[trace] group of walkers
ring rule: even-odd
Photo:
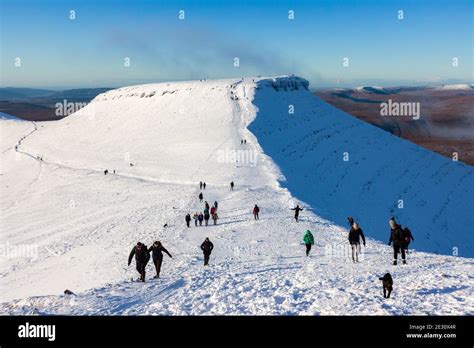
[[[146,267],[150,259],[150,253],[156,270],[156,274],[152,279],[156,279],[160,277],[162,263],[163,261],[163,253],[166,253],[171,259],[172,256],[164,247],[160,241],[155,241],[149,249],[144,243],[139,242],[133,247],[129,255],[128,262],[129,267],[134,256],[135,258],[137,271],[140,275],[139,281],[145,282],[146,272]],[[208,265],[210,256],[214,246],[212,242],[207,237],[200,247],[204,256],[204,266]]]
[[[129,266],[134,256],[136,261],[136,268],[140,275],[139,281],[145,281],[145,269],[150,257],[150,252],[156,270],[156,274],[154,278],[159,278],[163,259],[163,253],[165,253],[171,258],[172,256],[159,241],[155,241],[151,247],[147,248],[145,244],[139,242],[135,245],[130,253],[128,261]],[[394,216],[389,219],[390,232],[389,245],[393,245],[393,252],[394,258],[393,265],[397,265],[398,255],[401,254],[403,264],[406,264],[406,256],[410,242],[414,239],[410,229],[406,227],[404,228],[396,222]],[[366,247],[366,240],[363,231],[359,225],[351,216],[347,218],[350,228],[348,235],[348,240],[351,247],[351,254],[353,263],[358,263],[361,252],[361,244]],[[195,227],[204,225],[208,226],[211,217],[215,226],[217,224],[218,214],[217,216],[218,204],[216,200],[211,208],[206,200],[203,212],[196,212],[191,216],[188,212],[185,217],[185,221],[188,228],[191,227],[191,221],[194,220]],[[205,266],[209,264],[209,259],[214,247],[213,243],[207,237],[200,247],[203,253]],[[313,235],[308,228],[303,237],[303,242],[306,248],[306,256],[309,256],[312,246],[315,244]],[[298,204],[296,207],[291,209],[294,213],[294,218],[297,223],[299,219],[299,213],[304,210]],[[253,211],[254,220],[259,220],[260,207],[255,203]],[[206,188],[206,182],[200,182],[199,185],[201,190]],[[390,282],[384,278],[384,291]],[[201,191],[198,197],[200,202],[203,202],[203,194]],[[232,191],[234,188],[234,182],[230,182],[230,187]]]
[[[389,221],[390,231],[390,236],[388,245],[393,245],[393,254],[394,256],[393,265],[397,265],[398,259],[398,254],[401,254],[403,264],[406,264],[406,256],[410,242],[415,240],[408,226],[402,229],[401,225],[396,222],[394,217],[391,217]],[[347,218],[350,228],[348,238],[352,252],[352,259],[354,263],[358,262],[358,256],[361,252],[361,239],[364,246],[366,245],[365,237],[362,230],[352,217]]]
[[[185,221],[188,228],[190,227],[190,223],[193,218],[195,227],[202,226],[203,222],[207,227],[211,218],[214,225],[217,225],[218,216],[217,211],[218,207],[218,203],[216,200],[211,208],[206,200],[205,203],[204,212],[195,212],[191,219],[191,214],[187,213],[185,217]]]

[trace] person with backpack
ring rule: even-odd
[[[202,223],[204,219],[204,216],[202,212],[200,212],[198,216],[199,227],[200,226],[202,226]]]
[[[217,223],[217,209],[213,206],[210,211],[212,219],[213,219],[214,225],[218,224]]]
[[[394,258],[393,265],[397,265],[398,254],[401,253],[402,259],[403,264],[406,264],[406,260],[404,244],[403,232],[401,226],[397,223],[396,223],[394,218],[389,219],[390,231],[390,237],[388,245],[390,245],[393,243]]]
[[[307,230],[303,238],[303,241],[306,247],[306,255],[308,258],[312,245],[314,245],[314,238],[310,230]]]
[[[209,209],[206,208],[204,211],[204,216],[205,226],[208,226],[208,223],[210,218]]]
[[[191,217],[189,213],[187,215],[186,213],[185,219],[187,227],[189,228],[190,226]]]
[[[256,203],[253,209],[253,213],[254,217],[255,220],[259,220],[259,215],[260,209]]]
[[[230,190],[233,191],[234,189],[234,184],[233,180],[230,184]]]
[[[403,232],[404,248],[407,255],[408,253],[408,249],[409,245],[412,240],[414,241],[413,235],[408,227],[405,227],[402,232]]]
[[[295,206],[297,207],[290,209],[295,211],[294,217],[296,222],[298,222],[299,214],[300,211],[303,211],[303,209],[298,206],[300,205]]]
[[[354,222],[349,232],[348,239],[351,246],[352,254],[352,259],[354,263],[358,262],[358,254],[361,253],[360,239],[362,238],[364,248],[366,244],[365,237],[362,230],[357,223],[358,222]]]
[[[156,275],[153,279],[159,278],[163,259],[163,252],[164,252],[171,258],[173,257],[172,256],[163,246],[160,241],[155,241],[152,246],[147,251],[152,253],[152,259],[155,266],[156,271]]]
[[[140,275],[140,281],[145,282],[145,276],[146,274],[145,269],[148,262],[150,258],[150,254],[145,244],[138,242],[133,248],[129,255],[128,262],[128,266],[130,266],[133,257],[135,256],[136,266],[136,268]]]
[[[198,213],[196,212],[193,214],[193,218],[195,223],[195,227],[199,226],[198,225]]]
[[[202,243],[200,247],[203,252],[204,256],[204,266],[208,265],[210,256],[212,251],[214,247],[213,243],[208,239],[210,238],[206,238],[204,242]]]
[[[201,204],[203,200],[203,195],[201,191],[198,197],[200,201]]]

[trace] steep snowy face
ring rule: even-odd
[[[222,172],[224,182],[231,182],[237,161],[232,161],[232,152],[240,142],[239,126],[242,121],[237,112],[234,98],[236,90],[231,87],[239,80],[204,80],[175,83],[164,83],[126,87],[100,94],[88,105],[75,114],[57,122],[50,123],[25,141],[24,147],[34,153],[40,153],[49,161],[75,167],[125,172],[164,181],[190,183],[206,179],[201,176],[203,172]]]
[[[347,226],[347,216],[353,216],[367,235],[383,241],[389,241],[389,220],[392,215],[404,226],[408,226],[412,231],[416,240],[415,247],[420,250],[451,255],[474,256],[474,242],[470,230],[474,223],[474,171],[472,167],[447,159],[358,120],[316,98],[304,88],[288,90],[269,88],[270,81],[259,81],[252,102],[258,111],[255,119],[248,129],[255,135],[266,154],[273,159],[286,179],[282,183],[297,198],[311,205],[317,214],[329,219],[342,226]]]

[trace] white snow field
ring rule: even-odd
[[[295,77],[281,77],[163,83],[122,88],[99,95],[81,111],[59,121],[35,123],[5,119],[0,120],[1,142],[1,219],[0,314],[133,315],[443,315],[474,315],[473,268],[473,168],[449,160],[364,123],[332,107],[312,95],[305,80]],[[135,261],[127,268],[127,257],[137,240],[149,244],[159,239],[174,257],[165,256],[160,280],[151,280],[155,270],[151,261],[147,267],[147,283],[136,282]],[[392,214],[412,229],[415,238],[406,265],[392,266],[393,253],[388,244],[388,219]],[[204,210],[198,199],[200,181],[208,183],[203,196],[210,203],[219,201],[219,218],[217,226],[186,228],[184,214]],[[346,216],[355,216],[368,238],[359,263],[354,264],[348,253]],[[384,299],[379,278],[389,271],[395,280],[391,299]],[[205,267],[199,245],[208,236],[215,245],[209,266]],[[316,243],[309,258],[305,257],[302,237],[307,228],[313,232]],[[305,208],[298,223],[294,221],[290,208],[299,203]],[[255,203],[261,207],[260,221],[255,221],[251,213]],[[397,209],[397,199],[404,199],[404,209]],[[343,152],[349,152],[350,161],[343,161]],[[235,191],[230,191],[229,182],[235,181]],[[76,295],[62,295],[67,288]],[[294,114],[289,114],[289,105],[294,105]],[[451,256],[455,247],[459,256]]]

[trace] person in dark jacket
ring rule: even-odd
[[[411,241],[414,241],[413,235],[408,227],[405,227],[402,232],[403,236],[404,244],[403,248],[405,249],[406,254],[408,254],[408,248]]]
[[[234,184],[233,180],[230,184],[230,190],[233,191],[234,189]]]
[[[200,190],[202,190],[203,186],[203,182],[201,180],[199,186],[200,186]]]
[[[163,246],[160,241],[155,241],[152,246],[147,251],[152,253],[152,259],[155,266],[156,272],[156,276],[153,278],[159,278],[163,259],[163,252],[164,252],[171,258],[173,257],[172,256]]]
[[[191,217],[189,213],[185,216],[185,218],[186,224],[189,229],[190,225]]]
[[[206,189],[206,184],[207,183],[203,182],[203,189]]]
[[[255,220],[259,220],[259,215],[260,209],[256,203],[253,209],[253,213],[254,217]]]
[[[130,265],[132,260],[133,256],[135,256],[136,266],[136,268],[140,275],[140,281],[145,282],[145,274],[146,276],[145,269],[147,264],[150,258],[150,254],[145,244],[138,242],[133,248],[131,252],[130,253],[128,260],[128,266]]]
[[[198,218],[199,226],[202,226],[202,223],[204,219],[204,216],[202,212],[200,214],[199,212]]]
[[[203,195],[201,191],[198,197],[201,203],[202,203],[203,199]]]
[[[361,252],[360,239],[362,239],[364,247],[366,244],[365,237],[362,230],[356,222],[355,221],[350,231],[348,236],[349,242],[351,246],[352,252],[352,259],[354,263],[358,262],[358,254]]]
[[[205,226],[208,226],[208,223],[210,218],[209,209],[205,209],[204,212],[204,216]]]
[[[208,239],[210,238],[206,238],[204,242],[200,245],[202,246],[200,247],[203,252],[204,256],[204,264],[205,266],[208,265],[210,255],[214,247],[213,243]]]
[[[391,245],[393,242],[394,258],[393,265],[397,265],[398,254],[401,253],[403,264],[406,264],[406,258],[405,253],[403,233],[401,225],[397,224],[393,218],[389,219],[390,230],[390,237],[388,245]]]
[[[297,207],[290,209],[295,211],[294,217],[296,222],[298,222],[299,214],[300,211],[303,211],[303,209],[298,206],[300,205],[295,206]]]

